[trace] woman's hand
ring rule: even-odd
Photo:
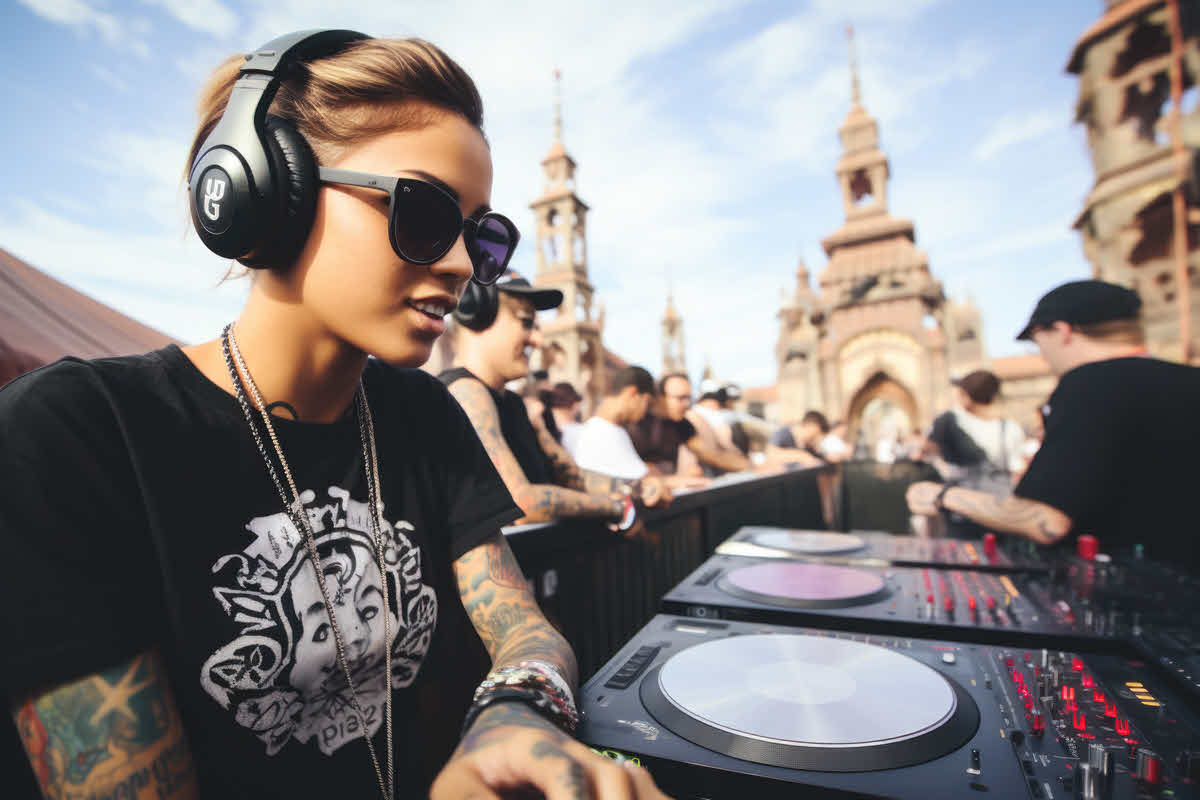
[[[482,712],[464,737],[455,753],[434,782],[430,800],[460,800],[466,798],[490,800],[519,795],[531,789],[539,790],[547,800],[659,800],[664,798],[645,769],[630,763],[621,764],[593,753],[523,703],[510,701],[496,703]]]

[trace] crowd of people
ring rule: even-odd
[[[846,428],[815,411],[776,431],[737,409],[734,388],[629,366],[611,375],[605,396],[581,419],[582,393],[530,372],[530,353],[541,344],[537,313],[560,306],[564,296],[505,271],[520,239],[515,224],[492,208],[492,159],[476,84],[457,63],[431,43],[332,30],[293,33],[221,63],[203,90],[186,166],[194,230],[210,251],[252,269],[246,302],[236,319],[206,342],[102,360],[67,358],[19,377],[0,389],[1,543],[13,571],[0,585],[2,616],[12,644],[0,654],[0,676],[33,771],[45,796],[279,797],[283,796],[490,797],[511,793],[649,800],[663,797],[644,768],[603,758],[576,741],[578,668],[571,647],[542,613],[501,529],[512,523],[589,516],[634,536],[639,507],[658,506],[727,472],[817,466],[853,457]],[[912,484],[907,501],[915,515],[955,514],[960,522],[1052,544],[1083,530],[1119,543],[1153,538],[1163,557],[1195,560],[1191,457],[1199,450],[1200,370],[1146,357],[1135,293],[1097,280],[1060,286],[1041,299],[1021,337],[1033,339],[1060,380],[1044,411],[1044,440],[1028,465],[1016,429],[995,411],[996,378],[977,372],[958,381],[959,407],[938,419],[914,453],[946,463],[948,482]],[[482,643],[492,668],[473,693],[440,681]],[[436,380],[420,370],[440,335],[453,335],[457,363]],[[455,724],[453,743],[433,735],[449,719]]]

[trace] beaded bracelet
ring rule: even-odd
[[[561,689],[558,684],[566,685],[556,671],[539,662],[524,662],[530,666],[504,667],[489,674],[475,691],[472,705],[466,715],[463,728],[464,735],[482,712],[493,703],[503,700],[515,700],[525,703],[569,734],[573,734],[578,723],[578,716],[573,698]]]

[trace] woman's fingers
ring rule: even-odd
[[[438,776],[430,791],[430,800],[501,800],[500,795],[491,789],[466,759],[461,759],[450,763]]]

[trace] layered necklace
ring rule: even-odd
[[[248,423],[251,433],[290,520],[303,535],[333,632],[338,663],[347,683],[352,707],[358,715],[382,797],[386,800],[394,799],[394,786],[391,677],[392,673],[390,617],[387,574],[385,569],[380,475],[378,463],[373,420],[361,379],[354,397],[361,442],[374,553],[380,575],[383,605],[385,665],[384,683],[387,760],[387,778],[386,782],[367,724],[367,717],[359,700],[345,654],[344,638],[334,611],[334,603],[341,605],[345,600],[340,580],[335,597],[331,600],[312,527],[290,468],[285,458],[265,403],[240,352],[231,323],[224,328],[222,336],[222,352],[238,402]],[[287,483],[285,488],[254,420],[255,415],[242,385],[249,389]]]

